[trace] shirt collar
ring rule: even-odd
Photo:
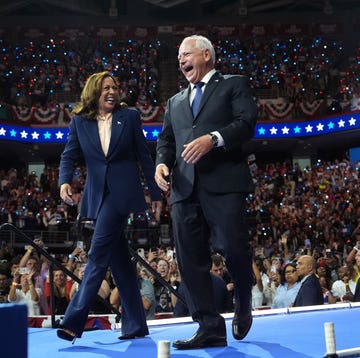
[[[300,282],[301,282],[302,285],[308,277],[312,275],[311,274],[307,274],[309,275],[304,276]]]
[[[204,84],[205,87],[211,78],[216,72],[216,71],[217,70],[213,69],[211,70],[202,78],[200,82],[203,82]],[[193,90],[195,86],[195,84],[191,83],[190,84],[192,90]]]

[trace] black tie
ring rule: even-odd
[[[196,91],[195,96],[192,103],[192,113],[195,118],[198,112],[200,103],[202,95],[202,87],[204,84],[204,82],[199,82],[195,84]]]

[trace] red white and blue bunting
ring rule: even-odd
[[[69,123],[71,118],[71,112],[75,104],[69,104],[57,104],[50,107],[43,107],[11,106],[12,114],[15,121],[23,123],[34,124],[56,124],[62,114],[62,122]],[[142,122],[147,123],[163,121],[162,120],[164,112],[164,107],[138,104],[135,108],[139,110]]]

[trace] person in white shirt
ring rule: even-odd
[[[14,278],[14,282],[12,283],[8,297],[8,302],[13,303],[26,304],[28,309],[28,316],[31,317],[35,316],[40,315],[40,299],[42,292],[40,288],[36,288],[34,284],[34,279],[33,277],[34,271],[30,271],[32,272],[22,274],[16,273]]]

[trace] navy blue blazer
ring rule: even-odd
[[[68,140],[61,156],[59,184],[67,183],[72,184],[74,170],[81,155],[85,158],[87,173],[86,182],[82,198],[80,216],[87,218],[96,219],[102,201],[105,185],[106,185],[114,202],[114,208],[123,215],[138,211],[144,211],[147,207],[139,173],[138,163],[144,174],[148,191],[153,201],[161,199],[161,193],[154,180],[154,164],[141,127],[140,114],[135,110],[127,108],[113,111],[111,137],[107,157],[102,151],[97,122],[96,120],[89,120],[80,115],[74,116],[71,121]]]
[[[321,287],[319,281],[319,280],[315,274],[313,274],[306,278],[306,280],[302,284],[298,293],[295,299],[294,307],[305,306],[316,305],[320,305],[324,303],[324,300]]]

